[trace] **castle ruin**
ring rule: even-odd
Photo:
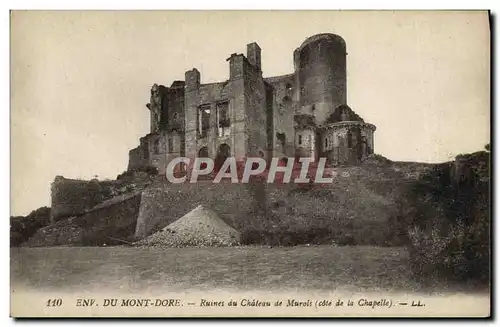
[[[326,156],[328,165],[355,165],[374,151],[374,125],[367,123],[347,105],[346,74],[346,43],[342,37],[332,34],[319,34],[307,38],[293,53],[294,73],[272,77],[263,77],[261,57],[261,49],[256,42],[247,44],[247,55],[232,53],[228,59],[230,74],[227,80],[216,83],[202,84],[199,70],[194,68],[186,72],[184,81],[174,81],[170,87],[153,84],[150,101],[146,106],[150,113],[150,132],[140,139],[140,145],[130,151],[128,170],[153,165],[163,174],[168,163],[176,157],[211,157],[218,164],[230,156],[242,161],[247,157],[261,157],[269,161],[272,157],[309,157],[314,161]]]

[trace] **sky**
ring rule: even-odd
[[[216,11],[13,11],[11,17],[11,215],[23,215],[43,205],[50,205],[50,184],[56,177],[113,179],[127,168],[129,150],[137,146],[140,137],[149,132],[149,112],[145,106],[149,101],[150,87],[155,83],[169,85],[175,80],[184,80],[184,72],[195,67],[200,71],[202,84],[228,79],[229,66],[226,60],[232,53],[246,53],[246,44],[256,41],[262,49],[262,69],[265,77],[293,73],[293,52],[307,37],[320,33],[340,34],[347,42],[347,103],[367,121],[377,126],[375,134],[375,152],[393,160],[431,162],[451,161],[457,154],[482,150],[490,137],[490,36],[487,12],[373,11],[264,11],[260,12]]]

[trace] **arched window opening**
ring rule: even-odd
[[[231,150],[230,146],[225,143],[224,143],[219,146],[219,148],[215,159],[214,166],[214,171],[218,172],[227,158],[229,158],[231,154]]]
[[[206,147],[202,147],[198,152],[198,158],[208,158],[208,148]],[[205,162],[200,165],[200,169],[204,169],[208,166],[207,165]]]

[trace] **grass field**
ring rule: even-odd
[[[353,292],[376,291],[423,291],[422,287],[411,280],[407,262],[408,256],[405,248],[391,248],[362,246],[344,247],[322,246],[289,247],[176,248],[162,249],[157,248],[93,247],[11,248],[11,284],[14,289],[18,288],[40,291],[69,291],[90,292],[98,290],[155,292],[160,290],[179,291],[208,291],[219,290],[251,291],[255,290],[306,291],[346,291]],[[439,291],[434,287],[433,292]]]

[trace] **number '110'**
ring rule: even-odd
[[[49,299],[47,302],[47,307],[57,307],[62,305],[62,299],[58,298],[59,299]]]

